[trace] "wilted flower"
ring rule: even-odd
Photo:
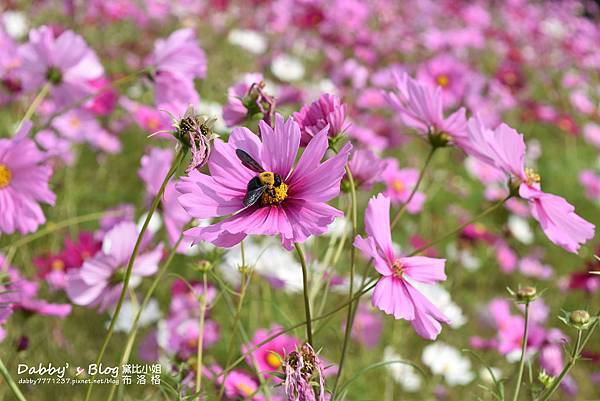
[[[212,127],[215,120],[207,118],[196,113],[192,106],[189,106],[182,118],[174,121],[175,133],[176,138],[185,146],[191,149],[192,159],[186,170],[188,174],[192,171],[202,167],[207,163],[211,153],[211,143],[218,135],[212,131]]]
[[[284,362],[285,382],[285,391],[288,401],[325,401],[325,394],[323,366],[318,356],[309,344],[305,344],[298,349],[287,354]]]
[[[317,100],[309,105],[303,106],[300,112],[294,113],[294,117],[300,128],[302,136],[301,139],[301,146],[306,146],[314,136],[318,134],[323,129],[327,128],[327,134],[330,138],[334,138],[342,133],[346,127],[344,125],[346,114],[346,107],[341,102],[340,98],[336,95],[325,93]]]

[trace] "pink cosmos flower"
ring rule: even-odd
[[[80,268],[86,260],[95,255],[101,248],[101,243],[95,239],[92,233],[88,232],[81,232],[75,243],[68,237],[65,238],[63,250],[57,253],[50,253],[33,259],[33,263],[38,269],[39,276],[47,281],[51,287],[56,289],[65,287],[66,283],[66,275],[69,270]]]
[[[600,175],[595,174],[592,170],[583,170],[579,175],[579,179],[580,183],[584,186],[586,194],[589,199],[595,201],[600,199]]]
[[[358,188],[369,191],[375,183],[383,181],[383,173],[387,165],[386,161],[379,158],[376,154],[369,150],[360,149],[356,149],[353,153],[351,158],[348,163],[355,184]]]
[[[86,103],[85,109],[99,116],[106,116],[112,113],[118,101],[119,93],[112,87],[110,82],[106,77],[102,76],[102,77],[90,81],[90,85],[94,88],[94,92],[98,93],[96,96]]]
[[[225,396],[230,400],[234,400],[241,399],[255,401],[262,401],[266,398],[259,394],[254,395],[259,390],[259,384],[257,380],[242,370],[237,369],[232,371],[228,374],[224,384],[225,392]]]
[[[67,304],[53,304],[37,298],[38,288],[38,283],[23,278],[17,269],[7,264],[4,255],[0,253],[0,275],[4,276],[4,280],[0,281],[0,342],[3,338],[3,331],[1,326],[6,323],[14,311],[21,310],[48,316],[64,317],[70,314],[71,310],[71,305]]]
[[[389,104],[399,113],[404,124],[418,131],[419,134],[430,138],[452,143],[466,150],[470,147],[466,130],[466,122],[465,109],[461,108],[446,118],[444,117],[442,89],[415,80],[405,73],[401,75],[395,75],[396,91],[386,93]]]
[[[449,321],[438,308],[437,308],[409,282],[412,280],[427,284],[432,284],[447,279],[444,272],[445,260],[421,256],[409,257],[397,257],[393,249],[389,222],[390,198],[380,194],[370,200],[365,215],[365,224],[368,237],[364,238],[357,236],[354,241],[354,246],[360,250],[366,256],[374,259],[376,270],[382,275],[375,288],[372,299],[373,305],[397,319],[405,319],[411,322],[412,326],[419,335],[430,340],[435,339],[441,330],[440,322],[449,323]]]
[[[353,339],[364,345],[365,347],[370,348],[376,347],[379,343],[383,327],[383,321],[380,314],[375,314],[371,308],[362,304],[359,304],[351,334]]]
[[[418,81],[428,84],[433,87],[441,87],[443,95],[443,105],[447,107],[457,106],[464,96],[467,88],[467,81],[469,74],[468,68],[453,56],[449,54],[441,54],[429,60],[418,69],[417,74]]]
[[[38,227],[46,221],[39,203],[54,205],[56,197],[48,186],[52,171],[51,167],[43,164],[47,156],[38,149],[33,141],[25,137],[31,127],[31,122],[26,122],[20,132],[10,139],[0,139],[0,211],[0,233],[11,234],[16,231],[25,234],[36,231]]]
[[[53,120],[52,125],[61,135],[75,143],[88,143],[94,148],[111,154],[118,153],[121,149],[121,144],[118,138],[107,131],[102,127],[94,115],[81,109],[77,109],[65,113],[57,117]]]
[[[574,207],[561,197],[543,192],[540,183],[540,176],[531,170],[525,168],[524,163],[526,150],[523,136],[513,129],[505,124],[501,124],[493,131],[485,126],[477,116],[469,120],[468,127],[468,135],[474,147],[467,150],[471,155],[501,171],[511,179],[512,185],[518,186],[519,196],[528,201],[532,216],[538,221],[547,237],[554,243],[573,253],[577,253],[580,245],[593,237],[595,226],[574,213]]]
[[[82,37],[69,30],[65,31],[56,37],[50,27],[43,26],[36,29],[32,29],[29,34],[29,42],[22,46],[19,51],[22,61],[23,84],[26,91],[37,91],[47,82],[52,84],[51,96],[59,107],[74,103],[93,93],[94,87],[92,81],[102,77],[104,70],[96,55],[87,45]]]
[[[593,145],[600,150],[600,125],[593,123],[588,123],[583,127],[583,131],[584,137],[588,143]]]
[[[150,134],[156,134],[167,139],[173,139],[173,136],[169,133],[164,133],[161,131],[169,131],[171,127],[171,122],[166,113],[161,112],[155,108],[132,101],[126,98],[122,98],[120,101],[120,105],[128,112],[135,123]]]
[[[223,108],[223,119],[228,127],[232,127],[241,123],[247,118],[250,112],[243,102],[244,98],[248,95],[253,84],[260,84],[264,79],[261,73],[248,73],[250,74],[245,74],[243,78],[228,89],[228,99],[227,103]]]
[[[56,163],[63,163],[68,166],[72,166],[75,160],[75,156],[71,149],[72,142],[56,134],[53,130],[46,129],[38,132],[35,136],[35,141],[43,151],[44,150],[52,166]]]
[[[72,270],[68,272],[66,290],[68,296],[74,304],[92,307],[98,307],[100,311],[104,311],[113,306],[122,291],[122,281],[126,266],[132,254],[134,245],[138,235],[137,228],[133,222],[122,222],[113,227],[105,236],[103,241],[102,252],[97,253],[94,257],[85,261],[81,269]],[[130,285],[134,286],[138,284],[142,277],[154,274],[157,270],[162,254],[162,246],[160,245],[155,248],[141,253],[137,258],[133,267]]]
[[[253,366],[255,362],[259,372],[266,377],[270,377],[269,372],[279,371],[282,366],[285,355],[289,352],[294,351],[301,341],[294,337],[283,334],[266,343],[255,350],[246,359],[248,365]],[[245,353],[254,347],[282,329],[280,326],[274,325],[269,330],[261,329],[257,330],[253,338],[249,344],[242,346],[242,352]]]
[[[202,79],[206,76],[207,64],[205,53],[200,46],[193,30],[188,28],[175,31],[167,39],[160,39],[156,41],[153,52],[146,61],[146,65],[152,69],[151,76],[155,91],[155,102],[158,109],[166,110],[175,115],[183,114],[190,104],[195,105],[199,104],[199,97],[194,85],[194,78]]]
[[[4,31],[3,27],[0,27],[0,47],[2,51],[0,55],[0,105],[11,100],[20,94],[23,88],[23,85],[19,67],[21,66],[22,62],[21,58],[18,53],[18,46],[10,36]]]
[[[294,118],[298,124],[302,133],[301,146],[306,146],[314,136],[324,129],[327,129],[328,136],[331,138],[341,134],[345,128],[344,124],[346,115],[346,109],[338,96],[332,94],[324,93],[320,98],[309,105],[303,106],[300,112],[294,113]]]
[[[208,164],[211,176],[193,170],[176,187],[183,194],[178,198],[180,203],[192,217],[200,219],[226,217],[221,221],[205,227],[196,227],[186,231],[186,235],[195,242],[206,241],[222,247],[230,247],[238,243],[248,235],[280,235],[283,246],[288,250],[292,249],[294,243],[305,241],[309,236],[323,234],[336,217],[341,216],[341,212],[325,203],[339,194],[341,180],[344,174],[344,166],[351,148],[350,144],[345,145],[338,155],[320,163],[328,148],[327,130],[321,131],[309,144],[292,170],[299,149],[300,131],[295,121],[276,115],[274,129],[261,121],[260,128],[262,141],[247,128],[234,128],[227,144],[216,138]],[[249,183],[259,174],[244,166],[236,154],[239,149],[246,152],[267,172],[277,174],[281,179],[281,185],[272,188],[272,192],[265,192],[255,204],[243,207]]]
[[[407,202],[414,187],[418,180],[419,170],[410,168],[400,169],[396,159],[386,159],[387,165],[383,173],[383,179],[386,185],[385,195],[395,204],[403,203]],[[426,195],[422,191],[417,191],[414,195],[407,207],[407,212],[414,214],[420,212],[426,199]]]

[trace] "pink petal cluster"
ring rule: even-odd
[[[434,305],[411,284],[411,280],[426,284],[432,284],[447,279],[444,272],[445,260],[421,256],[409,257],[398,257],[395,253],[392,243],[389,218],[390,206],[390,198],[380,194],[370,200],[365,215],[365,227],[368,237],[364,238],[357,236],[354,241],[354,246],[360,250],[367,258],[373,258],[376,270],[382,275],[375,288],[372,298],[373,305],[397,319],[405,319],[411,322],[412,326],[419,335],[427,339],[434,340],[441,331],[441,323],[449,323],[449,321],[438,308]]]
[[[301,341],[294,337],[283,334],[262,345],[253,351],[246,359],[248,365],[253,366],[256,364],[258,371],[266,377],[271,377],[270,372],[277,372],[281,368],[286,354],[294,350],[300,345]],[[242,347],[241,351],[245,353],[278,332],[282,330],[282,327],[275,325],[268,330],[264,329],[260,329],[255,332],[254,336],[250,342]]]
[[[459,109],[447,117],[444,117],[444,107],[442,89],[416,80],[405,74],[394,74],[395,82],[395,91],[387,93],[387,99],[390,105],[398,112],[403,123],[407,126],[416,130],[420,135],[429,136],[447,135],[446,140],[465,150],[469,148],[469,143],[466,131],[466,113],[464,108]]]
[[[260,125],[261,139],[246,128],[235,128],[226,143],[216,138],[208,164],[210,175],[193,170],[177,184],[177,189],[183,194],[178,198],[180,203],[193,218],[201,219],[224,217],[221,221],[205,227],[195,227],[186,231],[185,235],[195,242],[206,241],[222,247],[230,247],[238,243],[248,235],[279,235],[285,249],[292,249],[294,243],[304,242],[309,236],[323,234],[336,217],[343,213],[325,203],[336,197],[340,190],[340,182],[344,174],[344,166],[351,148],[347,143],[337,155],[321,163],[328,148],[327,131],[323,130],[312,139],[294,167],[300,144],[300,130],[295,121],[276,115],[273,129],[262,121]],[[266,170],[279,174],[288,187],[287,198],[278,204],[261,207],[255,204],[244,209],[243,202],[248,184],[257,174],[242,165],[236,154],[236,149],[244,150]]]
[[[263,75],[259,73],[248,73],[243,76],[243,78],[228,89],[228,94],[227,103],[223,108],[223,119],[228,127],[232,127],[241,123],[247,118],[249,112],[246,106],[244,105],[243,100],[248,94],[253,84],[258,84],[264,80]]]
[[[510,178],[513,185],[517,186],[520,197],[528,201],[531,214],[539,223],[547,237],[554,243],[572,253],[577,253],[581,245],[594,236],[595,226],[576,214],[573,207],[562,197],[546,193],[541,190],[540,177],[529,169],[525,169],[525,158],[526,148],[523,136],[506,124],[501,124],[494,130],[487,128],[480,118],[474,117],[469,120],[468,127],[468,133],[472,146],[466,151],[481,161],[497,169]]]
[[[42,86],[49,81],[52,85],[51,93],[52,98],[59,107],[74,103],[95,92],[94,80],[101,78],[104,72],[103,68],[94,52],[88,46],[82,37],[69,30],[56,36],[51,27],[44,26],[31,30],[29,34],[29,42],[22,46],[19,51],[22,61],[22,71],[24,89],[29,92],[39,91]]]
[[[46,221],[40,203],[54,205],[56,197],[49,187],[49,181],[52,174],[52,168],[45,163],[46,155],[40,151],[32,140],[25,138],[31,127],[31,122],[26,122],[20,132],[11,139],[0,139],[0,234],[11,234],[17,231],[24,234],[36,231],[38,227]]]
[[[190,28],[186,28],[175,31],[167,39],[160,39],[156,41],[153,52],[146,61],[146,65],[152,69],[151,76],[155,91],[155,102],[158,109],[168,111],[175,115],[180,115],[184,113],[190,104],[195,105],[199,104],[199,97],[194,85],[194,78],[202,79],[206,76],[207,68],[206,56],[199,44],[194,31]]]
[[[302,133],[301,146],[305,146],[309,143],[311,139],[324,129],[327,129],[328,136],[332,138],[342,133],[345,129],[346,107],[341,102],[340,98],[334,94],[324,93],[319,99],[308,105],[303,106],[299,112],[294,113],[294,118],[298,124]]]
[[[138,235],[138,231],[134,222],[121,222],[106,233],[103,242],[102,251],[97,253],[93,258],[86,260],[80,269],[68,271],[66,290],[68,297],[74,304],[83,306],[98,307],[100,311],[105,311],[115,305],[122,289],[122,281],[128,261],[132,254],[134,245]],[[162,245],[153,249],[141,252],[134,263],[130,285],[134,286],[143,277],[153,275],[158,269],[158,265],[162,256]]]

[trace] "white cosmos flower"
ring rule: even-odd
[[[491,370],[496,380],[497,381],[501,380],[502,376],[502,373],[500,369],[494,367],[490,367],[488,371],[488,369],[484,367],[480,369],[479,374],[480,379],[484,382],[490,384],[494,382],[492,375],[491,375],[489,370],[490,370]]]
[[[402,363],[394,363],[386,365],[387,370],[395,382],[401,385],[403,389],[409,392],[415,392],[419,390],[422,381],[421,377],[415,368],[409,365]],[[392,347],[389,346],[384,349],[383,361],[394,361],[403,360],[399,354],[395,352]]]
[[[115,331],[122,332],[129,332],[132,328],[133,321],[137,313],[137,306],[134,306],[131,301],[127,300],[123,304],[119,315],[115,324]],[[156,299],[150,299],[149,303],[144,310],[143,310],[138,323],[138,327],[144,327],[159,320],[161,316],[161,312]]]
[[[442,312],[446,316],[450,319],[450,327],[457,328],[465,324],[467,320],[460,307],[452,301],[450,293],[440,285],[436,284],[430,285],[412,281],[410,283],[414,286]]]
[[[534,236],[528,221],[520,217],[515,215],[511,215],[508,220],[508,227],[513,236],[519,241],[525,244],[530,244],[533,242]]]
[[[272,239],[268,239],[260,243],[256,242],[251,239],[244,240],[244,253],[246,265],[252,268],[258,274],[271,281],[273,284],[282,286],[285,291],[294,293],[302,291],[302,269],[292,253],[285,250],[278,241]],[[221,264],[221,269],[225,279],[231,284],[235,286],[239,286],[241,281],[241,275],[239,271],[239,267],[241,263],[241,247],[238,245],[231,249],[225,256],[225,263]]]
[[[474,374],[471,370],[471,361],[466,357],[457,349],[445,343],[439,341],[425,347],[422,357],[423,363],[429,367],[434,374],[443,376],[448,385],[452,386],[459,385],[463,385],[467,384],[473,380]]]
[[[261,54],[265,52],[267,48],[267,41],[263,35],[256,31],[249,30],[233,29],[228,36],[228,40],[231,44],[239,46],[251,53],[256,54]]]
[[[20,39],[24,37],[27,33],[29,28],[27,18],[25,14],[21,12],[17,11],[3,11],[2,14],[2,19],[6,32],[14,39]]]
[[[197,108],[199,113],[207,116],[210,118],[216,118],[214,125],[215,131],[220,132],[226,132],[227,128],[222,116],[222,112],[223,108],[222,105],[216,102],[207,101],[203,100],[199,104]]]
[[[297,81],[303,78],[305,71],[303,64],[301,63],[299,59],[293,56],[285,54],[281,54],[273,59],[271,65],[271,70],[274,75],[281,80],[286,82]]]

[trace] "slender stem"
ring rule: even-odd
[[[8,370],[0,357],[0,373],[18,401],[26,401],[26,399],[12,378]]]
[[[350,265],[350,279],[348,297],[349,302],[347,314],[344,338],[340,360],[338,366],[338,372],[336,376],[331,398],[335,400],[335,395],[337,391],[340,379],[341,378],[348,346],[353,324],[353,301],[355,269],[356,250],[355,246],[351,246]],[[353,241],[357,234],[358,227],[357,220],[357,201],[355,183],[350,169],[348,165],[345,167],[350,187],[350,193],[352,206],[351,210],[352,232],[352,237]],[[308,315],[306,320],[309,320]]]
[[[136,259],[145,233],[150,221],[160,202],[164,193],[167,184],[170,178],[174,175],[186,154],[188,148],[181,147],[170,169],[164,179],[159,190],[152,203],[134,246],[133,251],[127,266],[123,282],[123,287],[112,318],[105,338],[95,363],[99,365],[102,359],[112,336],[116,322],[118,318],[127,292],[134,263]],[[86,396],[85,401],[89,400],[93,386],[93,381],[89,384]]]
[[[134,318],[131,329],[129,332],[126,343],[126,347],[121,358],[119,365],[120,366],[127,364],[137,335],[139,321],[143,312],[147,306],[153,294],[157,287],[159,282],[161,282],[171,263],[183,238],[183,234],[181,234],[171,250],[165,262],[151,284],[142,301],[142,303],[138,309]],[[117,385],[113,385],[109,396],[108,401],[113,399],[115,388],[116,390]]]
[[[234,335],[233,330],[237,325],[240,319],[243,303],[245,298],[246,290],[249,284],[250,280],[250,275],[246,280],[246,273],[248,269],[246,265],[244,248],[243,245],[243,240],[240,244],[241,250],[241,265],[242,273],[240,293],[234,317],[234,321],[232,327],[232,332],[229,341],[227,349],[227,359],[226,357],[227,364],[229,364],[233,355],[233,349]],[[229,373],[230,372],[226,371],[223,380],[223,384],[220,389],[219,392],[218,400],[222,400],[225,388],[224,384],[226,380]]]
[[[391,223],[391,229],[393,229],[400,220],[413,198],[417,192],[420,185],[427,169],[437,148],[432,146],[428,154],[424,164],[420,171],[417,181],[410,194],[406,201],[398,212],[394,218]]]
[[[528,336],[529,316],[529,302],[525,302],[525,311],[524,332],[522,342],[522,347],[521,354],[518,371],[517,380],[513,397],[513,401],[517,401],[520,390],[522,379],[526,355]]]
[[[42,87],[40,91],[36,96],[26,111],[23,117],[20,121],[17,127],[15,132],[18,132],[22,127],[25,121],[29,120],[33,115],[41,103],[49,92],[52,85],[50,82],[46,82]]]
[[[19,239],[1,248],[3,250],[10,248],[18,248],[30,242],[43,237],[61,229],[87,222],[94,221],[106,216],[118,216],[124,213],[121,211],[104,211],[102,212],[97,212],[75,217],[56,223],[50,222],[42,229],[34,233]]]
[[[552,383],[551,387],[547,391],[542,397],[539,401],[545,401],[549,399],[558,388],[560,384],[564,378],[570,371],[575,364],[576,360],[579,358],[580,348],[582,338],[582,331],[578,329],[577,339],[570,358],[569,361],[565,366],[559,375]],[[585,342],[582,344],[585,345]]]
[[[294,245],[300,261],[302,267],[303,283],[303,290],[305,310],[306,322],[307,341],[310,345],[314,347],[313,339],[312,334],[312,323],[308,290],[308,271],[304,254],[299,244],[295,243]]]
[[[462,230],[467,226],[491,213],[505,203],[509,198],[509,196],[500,201],[495,203],[473,218],[465,223],[462,224],[457,227],[443,236],[421,247],[414,251],[407,256],[413,256],[418,254],[428,249],[433,246],[438,244],[446,240],[456,234]]]
[[[207,296],[208,290],[207,286],[206,273],[203,273],[203,279],[204,289],[203,293],[200,298],[200,312],[199,331],[199,335],[197,349],[196,379],[195,388],[195,392],[199,394],[201,387],[202,370],[203,358],[203,344],[204,330],[205,318],[207,302]]]

